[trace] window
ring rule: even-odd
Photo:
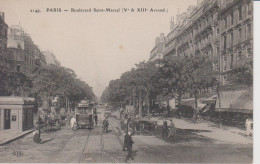
[[[241,60],[242,56],[242,51],[239,51],[238,54],[237,59],[238,61]]]
[[[227,17],[225,17],[224,20],[224,27],[227,28]]]
[[[242,20],[242,7],[241,5],[238,9],[239,13],[239,20]]]
[[[247,9],[248,15],[251,15],[252,13],[251,6],[251,2],[248,2],[247,5]]]
[[[230,65],[230,69],[233,69],[233,54],[231,54],[231,60]]]
[[[224,71],[227,69],[226,64],[227,59],[226,56],[223,56],[224,64]]]
[[[17,46],[20,50],[21,49],[21,45],[18,41]]]
[[[12,121],[16,121],[16,115],[12,115]]]
[[[234,23],[234,12],[232,12],[231,15],[231,25],[235,24]]]
[[[248,40],[251,36],[251,24],[247,24],[247,38]]]
[[[20,66],[18,64],[17,68],[17,72],[20,72]]]
[[[248,58],[252,58],[252,52],[251,48],[247,48],[247,56]]]
[[[233,32],[231,32],[230,37],[231,41],[230,45],[233,46]]]
[[[224,36],[224,51],[227,47],[227,38],[228,37]]]
[[[240,39],[242,39],[242,32],[241,27],[238,31],[239,40]]]

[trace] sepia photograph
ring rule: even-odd
[[[254,133],[253,77],[254,39],[254,4],[253,0],[120,0],[11,0],[0,0],[0,163],[253,163]]]

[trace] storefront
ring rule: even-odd
[[[35,102],[34,98],[22,97],[6,96],[2,97],[1,95],[0,100],[0,130],[7,130],[22,131],[33,128],[33,123],[34,111],[36,110],[35,106]]]
[[[247,90],[229,91],[221,92],[220,95],[220,99],[218,98],[216,102],[215,113],[215,117],[217,118],[221,118],[223,124],[240,127],[242,128],[245,127],[245,123],[248,118],[252,119],[253,117],[253,92],[252,88]]]

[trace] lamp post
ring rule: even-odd
[[[216,90],[217,90],[218,99],[219,101],[218,100],[219,106],[218,105],[219,115],[219,127],[222,128],[221,114],[221,104],[220,93],[219,89],[220,91],[220,84],[219,83],[221,82],[218,82]]]

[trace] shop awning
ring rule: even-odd
[[[230,91],[221,92],[220,95],[220,108],[222,109],[219,109],[219,98],[217,99],[215,109],[216,112],[234,112],[249,113],[253,113],[253,90],[251,89],[247,89],[249,90]]]
[[[215,95],[211,97],[203,100],[202,103],[205,103],[208,104],[206,103],[211,104],[215,104],[217,97],[217,95]]]
[[[185,99],[181,100],[181,105],[189,106],[193,108],[195,108],[195,99],[193,98],[189,99]],[[197,106],[199,110],[203,109],[207,104],[198,102]]]

